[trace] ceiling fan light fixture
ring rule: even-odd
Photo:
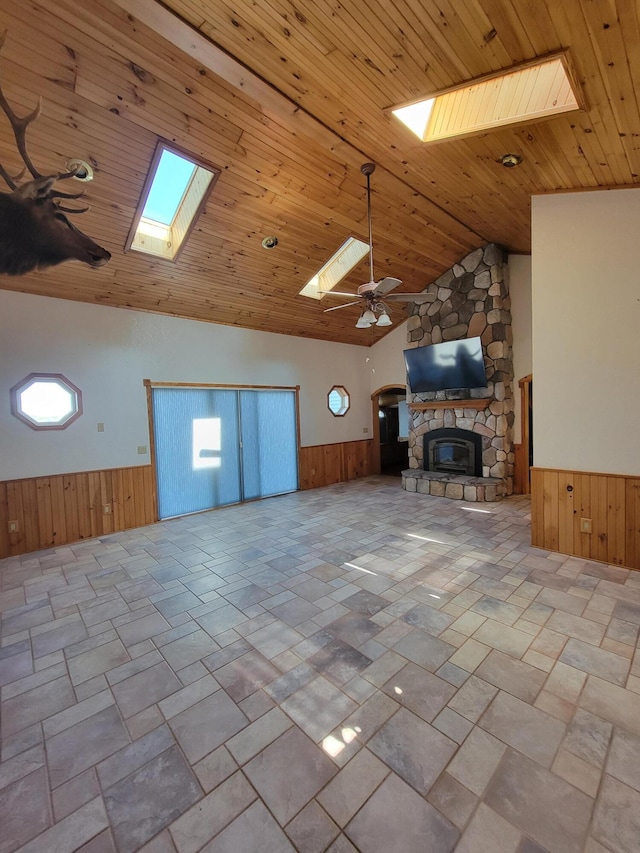
[[[364,314],[362,314],[355,325],[356,328],[361,329],[365,329],[370,328],[372,324],[366,319],[365,320]]]
[[[377,325],[384,327],[391,326],[392,322],[388,313],[385,310],[379,317],[377,321]]]
[[[369,325],[373,325],[378,321],[374,312],[369,307],[363,312],[362,317]]]

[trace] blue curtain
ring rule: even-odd
[[[298,489],[296,416],[294,391],[244,391],[240,392],[243,480],[244,498],[248,499],[284,493]]]

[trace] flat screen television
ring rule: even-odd
[[[409,386],[413,393],[429,392],[487,387],[487,382],[480,337],[473,337],[466,339],[440,343],[404,350],[404,355]]]

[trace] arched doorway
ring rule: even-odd
[[[373,439],[373,454],[374,472],[399,477],[402,470],[408,469],[408,411],[406,399],[406,387],[401,385],[379,387],[371,396],[372,405]]]

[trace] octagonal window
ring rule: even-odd
[[[82,414],[82,395],[80,389],[61,374],[32,373],[11,389],[11,408],[14,415],[34,429],[64,429]]]
[[[332,414],[337,417],[344,416],[347,412],[350,406],[350,397],[345,387],[335,385],[332,388],[328,394],[328,407]]]

